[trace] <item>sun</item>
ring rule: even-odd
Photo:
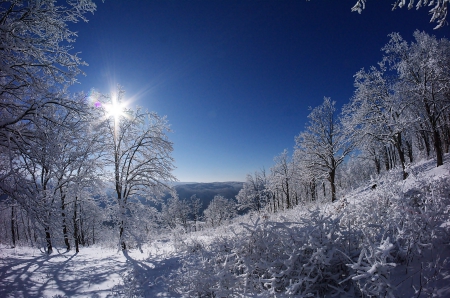
[[[125,111],[126,105],[122,102],[118,102],[114,96],[111,103],[112,104],[109,104],[105,105],[105,109],[107,113],[107,117],[113,117],[115,121],[119,120],[121,117],[125,116]]]

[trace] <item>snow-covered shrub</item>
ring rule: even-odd
[[[378,181],[378,189],[365,193],[366,197],[347,205],[342,212],[341,227],[341,232],[346,235],[349,247],[343,251],[353,260],[349,266],[353,271],[350,277],[355,283],[356,288],[364,295],[377,297],[382,296],[393,297],[398,295],[389,274],[395,265],[408,266],[401,273],[404,277],[400,284],[409,279],[417,280],[414,274],[422,271],[424,278],[431,274],[420,268],[426,255],[433,255],[432,250],[450,239],[448,228],[445,223],[449,222],[450,190],[450,180],[447,176],[436,179],[427,177],[411,177],[404,182],[396,181],[394,174],[384,176],[382,181]]]
[[[301,223],[285,222],[256,221],[251,224],[244,224],[245,230],[234,238],[218,238],[207,247],[203,246],[197,246],[195,251],[188,254],[184,261],[183,268],[174,278],[173,288],[180,293],[187,294],[191,297],[222,297],[251,296],[256,293],[268,296],[305,297],[322,297],[328,294],[336,293],[343,274],[347,274],[346,260],[339,250],[339,220],[323,214],[318,210],[314,210]]]
[[[431,262],[437,247],[445,250],[450,239],[450,179],[444,175],[438,179],[414,173],[404,182],[400,170],[394,170],[376,179],[377,188],[361,188],[340,202],[316,205],[313,211],[304,210],[299,206],[286,212],[272,215],[268,218],[248,217],[240,222],[240,228],[233,227],[233,234],[220,229],[230,229],[230,226],[216,229],[210,234],[204,233],[208,241],[185,241],[185,256],[182,261],[183,267],[172,278],[171,289],[183,295],[192,297],[411,297],[423,293],[432,293],[444,280],[448,265]],[[442,254],[447,257],[449,248]]]
[[[230,246],[237,243],[230,239],[222,237],[217,237],[213,243],[208,245],[199,241],[195,241],[187,243],[186,249],[188,253],[183,259],[182,263],[183,265],[181,269],[172,279],[171,288],[175,291],[191,297],[233,297],[239,295],[239,288],[236,284],[237,280],[235,276],[227,271],[228,267],[227,261],[228,257],[232,250]]]
[[[355,271],[348,279],[355,281],[361,293],[370,297],[395,297],[394,293],[395,287],[391,285],[390,274],[391,269],[396,266],[396,263],[391,262],[394,258],[391,254],[395,247],[390,241],[389,236],[378,244],[368,242],[366,246],[362,248],[360,255],[357,262],[349,265],[348,266]]]

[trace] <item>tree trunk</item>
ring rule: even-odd
[[[61,206],[62,214],[61,212],[62,218],[62,224],[64,241],[66,248],[67,251],[71,251],[69,250],[71,249],[67,231],[66,219],[65,210],[65,194],[64,196],[61,192]]]
[[[15,226],[15,217],[14,206],[11,206],[11,229],[12,243],[12,247],[15,248],[16,244]]]
[[[406,141],[405,140],[407,152],[409,159],[410,163],[414,162],[413,161],[413,153],[412,142]]]
[[[437,167],[443,165],[443,155],[442,144],[440,136],[438,129],[438,125],[437,123],[438,119],[435,118],[434,114],[437,114],[431,112],[431,108],[426,99],[424,100],[425,108],[429,121],[430,122],[433,140],[433,144],[435,151],[437,162]]]
[[[395,146],[398,152],[402,168],[402,172],[403,180],[405,180],[408,176],[408,175],[405,170],[405,157],[404,152],[402,146],[402,138],[401,133],[398,133],[394,138]]]
[[[389,171],[390,169],[389,157],[388,150],[387,146],[384,146],[384,157],[385,167],[386,171]]]
[[[310,182],[311,199],[311,201],[315,201],[317,197],[316,187],[316,183],[314,179],[312,182]]]
[[[47,248],[47,253],[50,254],[53,252],[52,243],[51,239],[50,228],[48,227],[45,228],[45,233]]]
[[[443,155],[442,144],[439,132],[437,130],[433,130],[433,143],[436,154],[437,163],[437,167],[443,165]]]
[[[376,169],[377,175],[379,175],[381,170],[381,163],[380,159],[375,156],[374,159],[374,161]]]
[[[276,201],[275,194],[272,195],[273,205],[273,213],[276,213]]]
[[[120,241],[122,250],[126,250],[127,249],[126,244],[123,238],[124,229],[123,224],[124,226],[124,222],[122,220],[120,226],[119,237]]]
[[[286,190],[285,188],[286,202],[287,209],[290,209],[291,207],[290,197],[289,184],[288,180],[286,178],[285,184]]]
[[[24,233],[26,242],[30,242],[29,240],[29,236],[31,239],[31,235],[28,235],[27,232],[26,226],[23,216],[23,212],[20,212],[21,217],[21,221],[23,226]]]
[[[336,196],[335,179],[335,170],[332,170],[329,174],[329,179],[331,188],[332,202],[336,201]]]
[[[424,143],[426,151],[427,157],[428,158],[430,157],[431,147],[430,149],[430,144],[428,136],[423,129],[421,124],[421,129],[420,134]]]
[[[78,228],[77,211],[77,197],[75,197],[74,204],[73,224],[74,226],[73,237],[74,237],[76,253],[80,252],[79,251],[79,245],[78,232],[79,234]]]

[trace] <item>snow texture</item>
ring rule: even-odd
[[[50,255],[36,248],[16,248],[0,247],[0,297],[242,297],[450,297],[450,216],[450,167],[448,154],[442,167],[434,167],[434,161],[424,161],[408,168],[410,174],[406,180],[402,180],[401,170],[390,171],[368,185],[355,190],[335,203],[301,205],[284,213],[257,215],[253,214],[237,217],[228,225],[192,233],[174,233],[170,236],[161,236],[140,250],[132,249],[125,253],[109,247],[96,246],[84,248],[78,253],[58,251]],[[374,182],[379,186],[375,190],[369,186]]]

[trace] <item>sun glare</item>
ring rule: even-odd
[[[112,117],[116,120],[117,120],[121,117],[125,116],[125,107],[124,103],[120,103],[115,99],[113,99],[111,104],[105,105],[105,108],[108,114],[107,113],[107,117]]]

